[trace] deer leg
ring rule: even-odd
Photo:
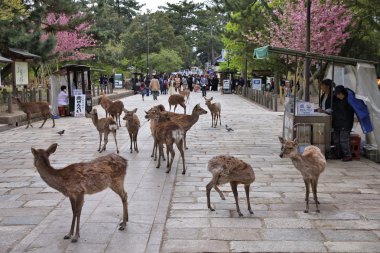
[[[240,210],[238,201],[238,197],[237,184],[236,182],[230,182],[231,187],[233,192],[236,204],[237,211],[239,215],[239,216],[243,216],[243,215]]]
[[[248,209],[251,215],[252,213],[253,215],[253,212],[251,208],[249,194],[250,189],[250,185],[248,184],[246,185],[244,185],[245,190],[246,194]]]
[[[159,168],[160,166],[160,162],[163,151],[163,147],[161,146],[164,146],[160,143],[159,143],[157,148],[158,148],[159,153],[158,158],[158,160],[156,168]]]
[[[71,242],[77,242],[80,236],[80,222],[81,210],[83,206],[84,198],[84,193],[81,193],[75,200],[75,207],[76,225],[76,229],[75,234],[72,239]]]
[[[55,121],[54,116],[53,118],[51,114],[50,113],[49,118],[50,116],[53,122],[53,124],[52,128],[56,127],[55,126]]]
[[[42,124],[39,128],[42,128],[47,120],[47,116],[45,114],[44,116],[44,120]]]
[[[169,153],[169,149],[168,147],[166,151],[167,155],[167,168],[169,168],[169,167],[170,163],[169,165],[170,159]],[[167,144],[166,146],[168,146]]]
[[[184,114],[186,114],[186,104],[182,103],[181,105],[184,109]]]
[[[133,141],[133,138],[132,133],[129,133],[130,141],[130,153],[133,153],[132,145]]]
[[[168,149],[171,155],[170,160],[169,168],[167,169],[166,173],[169,173],[171,171],[172,165],[175,155],[174,148],[173,150],[173,145],[171,144],[172,145],[167,145],[167,149]],[[169,156],[168,159],[169,161]]]
[[[306,203],[306,210],[305,208],[304,213],[308,213],[309,209],[309,202],[310,186],[310,181],[309,179],[305,179],[304,182],[305,182],[306,190],[306,199],[305,197]]]
[[[27,113],[27,119],[28,123],[26,129],[30,126],[33,127],[31,123],[30,122],[31,117],[31,113]]]
[[[185,174],[186,172],[185,164],[185,160],[183,146],[183,142],[182,140],[178,143],[176,143],[177,147],[179,150],[182,158],[183,168],[182,174]]]
[[[139,152],[137,144],[137,137],[138,133],[136,133],[135,132],[134,137],[135,151],[138,152]]]
[[[206,190],[207,202],[207,208],[208,206],[209,210],[214,211],[216,210],[212,208],[210,202],[210,194],[211,190],[213,187],[216,189],[217,187],[216,185],[214,186],[214,182],[213,178],[206,186]]]
[[[177,105],[177,103],[174,107],[174,112],[175,112]]]
[[[126,222],[128,221],[128,208],[127,193],[125,192],[124,185],[124,177],[122,178],[118,178],[112,182],[111,186],[110,187],[115,193],[119,195],[122,201],[123,207],[123,219],[121,223],[119,225],[119,230],[124,230],[126,226]]]
[[[109,132],[105,132],[107,133],[104,133],[104,141],[103,146],[101,151],[105,151],[106,150],[106,146],[108,142],[108,138]]]
[[[72,221],[70,231],[67,235],[64,236],[64,239],[70,239],[74,232],[74,228],[76,219],[76,214],[75,209],[76,203],[74,198],[70,197],[70,201],[72,209],[73,217],[72,216]]]
[[[225,200],[224,194],[222,192],[218,187],[219,186],[215,185],[214,188],[218,193],[223,201],[224,200]]]
[[[214,116],[211,112],[212,122],[211,128],[212,127],[213,129]]]
[[[113,130],[112,133],[114,137],[115,142],[117,150],[118,155],[119,153],[119,151],[117,141],[116,134],[116,130]],[[107,137],[107,142],[108,140],[108,135]]]
[[[314,199],[316,206],[316,212],[319,213],[320,211],[318,206],[319,202],[318,204],[317,191],[317,184],[315,180],[311,180],[311,186],[313,194]]]
[[[157,142],[155,137],[153,138],[154,140],[153,148],[152,152],[151,157],[154,157],[154,161],[158,160],[157,159]]]
[[[102,152],[101,148],[102,138],[102,134],[103,136],[102,132],[99,132],[99,138],[100,138],[98,151],[101,152]]]
[[[319,178],[316,178],[315,183],[315,191],[317,199],[316,198],[316,203],[319,204],[321,203],[318,201],[317,191],[318,179]]]
[[[187,132],[185,130],[184,135],[184,148],[187,149],[188,149],[187,145],[186,144],[186,136]]]
[[[218,113],[220,125],[221,127],[221,117],[220,113]]]

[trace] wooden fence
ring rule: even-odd
[[[251,100],[256,103],[261,105],[269,109],[274,111],[278,111],[281,106],[280,107],[280,102],[279,95],[273,92],[262,91],[260,90],[255,90],[251,88],[247,87],[243,87],[240,92],[241,92],[241,95]]]

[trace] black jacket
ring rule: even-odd
[[[325,104],[325,110],[330,109],[331,107],[331,98],[330,94],[322,94],[322,95],[319,100],[319,108],[322,108],[322,102],[324,98],[327,95],[328,96],[326,101]]]
[[[353,109],[348,102],[347,97],[347,96],[342,100],[338,99],[335,95],[333,98],[333,103],[332,122],[332,126],[335,131],[339,131],[343,130],[347,131],[351,131],[353,126],[354,116],[354,111]]]

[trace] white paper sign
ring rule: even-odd
[[[257,90],[261,90],[262,88],[262,80],[258,78],[255,78],[251,80],[251,85],[252,89]]]
[[[297,102],[296,116],[297,115],[313,115],[314,113],[314,103],[299,101],[301,102]]]
[[[85,99],[86,101],[85,95],[77,95],[75,96],[74,111],[74,116],[77,117],[84,117],[85,115]]]
[[[26,62],[15,62],[15,77],[16,85],[27,85],[29,81],[28,80],[28,63]]]
[[[223,89],[230,89],[230,80],[228,79],[224,79],[223,82]]]

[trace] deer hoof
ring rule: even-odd
[[[251,214],[255,213],[251,210],[249,210],[250,214]]]
[[[133,150],[130,150],[130,153],[133,153]]]
[[[79,240],[77,238],[73,238],[71,241],[73,243],[75,243]]]
[[[211,211],[215,211],[215,209],[210,207],[209,210]]]
[[[240,218],[241,217],[244,215],[240,212],[238,212]]]
[[[318,213],[320,213],[320,210],[318,209],[315,211]]]
[[[186,173],[185,169],[183,172],[182,170],[182,174],[185,175],[185,171]]]
[[[308,213],[309,211],[308,210],[304,210],[304,213]]]
[[[119,229],[121,231],[125,230],[125,224],[120,224]]]
[[[166,170],[166,173],[169,173],[170,171],[170,169]]]
[[[69,235],[65,235],[64,238],[66,240],[71,238],[71,236]]]

